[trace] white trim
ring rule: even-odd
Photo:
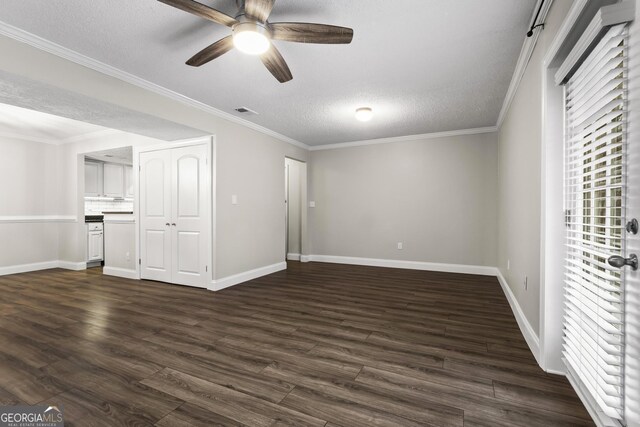
[[[50,145],[61,145],[59,140],[30,136],[22,134],[3,131],[0,131],[0,137],[2,138],[15,139],[23,141],[33,142],[45,144]]]
[[[119,133],[125,133],[115,129],[104,129],[77,135],[62,139],[54,139],[38,137],[3,131],[0,131],[0,137],[20,140],[58,146],[65,144],[84,140],[85,139],[94,138],[107,135]]]
[[[51,215],[19,215],[17,216],[0,216],[0,223],[74,223],[78,222],[77,216]]]
[[[106,275],[119,277],[136,280],[139,280],[137,271],[135,269],[133,270],[114,267],[109,267],[105,266],[103,269],[103,274]]]
[[[60,260],[56,263],[58,263],[57,267],[60,268],[69,270],[78,271],[84,270],[88,267],[86,262],[76,262],[64,261]]]
[[[568,36],[581,15],[584,9],[588,5],[588,0],[574,0],[571,7],[556,34],[552,42],[548,48],[546,55],[543,62],[548,65],[553,61]]]
[[[28,32],[0,21],[0,34],[21,42],[106,75],[116,78],[125,82],[177,101],[189,106],[224,119],[241,125],[295,146],[308,150],[309,146],[303,143],[246,120],[200,102],[146,80],[86,56]]]
[[[280,271],[285,270],[287,266],[286,262],[282,262],[273,264],[237,274],[219,279],[212,280],[208,290],[217,291],[251,280]]]
[[[614,25],[632,21],[635,16],[635,1],[622,1],[622,2],[600,8],[570,52],[560,67],[555,75],[555,83],[559,85],[566,83],[578,66],[580,61],[588,51],[589,47],[601,38],[604,31]]]
[[[398,260],[365,258],[340,256],[320,255],[309,255],[308,260],[314,262],[320,262],[357,265],[394,268],[444,272],[492,276],[496,276],[496,268],[489,266],[482,266],[425,262]]]
[[[10,266],[0,267],[0,276],[15,274],[33,271],[43,270],[57,268],[58,266],[58,261],[48,261],[44,262],[16,265]]]
[[[499,282],[509,303],[521,331],[538,364],[541,365],[539,345],[539,339],[533,328],[530,324],[511,289],[499,269],[496,269],[496,274]]]
[[[550,374],[562,376],[567,376],[567,372],[554,369],[546,369],[545,371]]]
[[[300,258],[300,262],[305,263],[309,262],[311,261],[311,257],[308,255],[301,255]]]
[[[286,258],[287,260],[296,261],[300,261],[301,257],[302,256],[298,253],[288,253]]]
[[[86,269],[86,263],[82,262],[78,263],[57,260],[55,261],[50,261],[34,263],[0,267],[0,276],[23,273],[27,272],[45,270],[49,269],[60,268],[79,271]]]
[[[390,143],[414,141],[429,139],[451,137],[455,136],[479,134],[495,132],[499,129],[495,126],[485,127],[450,131],[404,136],[357,141],[330,144],[314,146],[309,146],[309,151],[316,151],[364,146]]]
[[[534,30],[532,37],[527,37],[523,34],[525,38],[515,69],[496,124],[498,130],[502,125],[504,120],[516,95],[519,85],[524,75],[537,43],[539,37],[544,28],[541,27]],[[543,2],[538,19],[537,23],[544,23],[553,2],[553,0]],[[537,0],[533,13],[532,22],[540,6],[541,0]]]

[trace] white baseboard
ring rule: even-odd
[[[522,333],[525,339],[537,362],[541,366],[539,339],[533,328],[527,319],[505,278],[504,278],[499,269],[495,268],[495,273],[509,303]]]
[[[346,264],[370,266],[420,270],[425,270],[443,272],[483,275],[492,276],[496,276],[496,267],[455,264],[436,263],[398,260],[378,259],[353,257],[322,255],[308,255],[309,261],[331,263]]]
[[[565,376],[567,375],[566,371],[562,371],[554,369],[545,369],[545,370],[547,373],[561,376]]]
[[[311,255],[300,255],[300,262],[304,263],[309,262],[311,261],[310,256]]]
[[[22,273],[26,272],[42,270],[56,268],[58,267],[58,261],[49,261],[45,262],[16,265],[12,266],[0,267],[0,276],[7,275]]]
[[[287,256],[287,260],[296,261],[300,261],[301,257],[302,256],[298,253],[288,253]]]
[[[113,276],[125,278],[130,279],[138,280],[138,274],[136,270],[125,269],[121,268],[113,267],[109,267],[105,266],[103,269],[103,274]]]
[[[76,262],[62,261],[58,261],[58,267],[61,268],[76,271],[86,270],[86,262]]]
[[[87,267],[85,263],[77,263],[55,260],[57,261],[50,261],[34,263],[0,267],[0,276],[43,270],[56,268],[60,268],[72,270],[83,270]]]
[[[235,285],[286,269],[288,267],[285,261],[271,265],[262,267],[230,276],[219,279],[213,280],[208,290],[218,291]]]

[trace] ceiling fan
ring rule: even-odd
[[[290,81],[293,77],[287,63],[271,41],[276,40],[303,43],[330,44],[349,44],[353,38],[353,30],[349,28],[322,24],[291,22],[283,22],[271,23],[268,19],[276,0],[237,0],[239,11],[237,15],[233,17],[193,0],[157,0],[163,3],[211,21],[228,26],[232,29],[232,34],[214,43],[197,53],[185,63],[188,65],[198,67],[207,63],[230,51],[234,47],[247,54],[258,55],[266,67],[277,80],[282,83]]]

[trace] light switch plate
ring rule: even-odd
[[[237,205],[238,203],[238,199],[237,195],[232,195],[231,198],[231,202],[233,205]]]

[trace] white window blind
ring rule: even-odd
[[[627,30],[625,25],[619,25],[610,29],[569,80],[565,89],[566,116],[565,153],[565,203],[567,227],[565,277],[564,358],[571,375],[581,383],[581,387],[607,416],[616,419],[623,419],[624,285],[621,270],[608,266],[607,257],[623,254],[624,238],[625,167],[627,74]]]

